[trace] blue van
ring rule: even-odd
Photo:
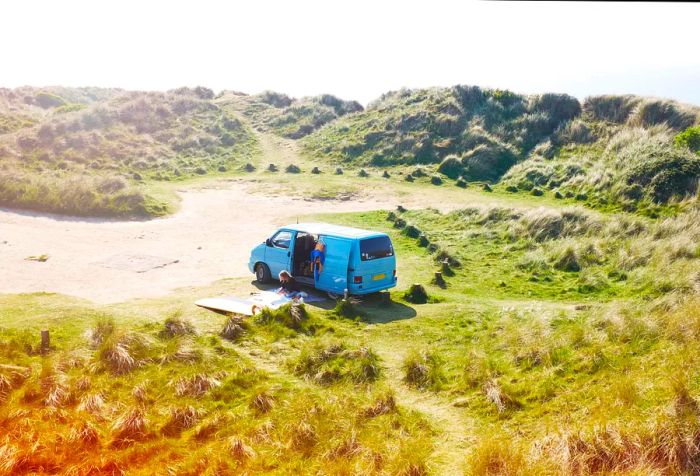
[[[265,283],[278,276],[282,270],[288,270],[297,282],[315,287],[320,290],[336,294],[342,294],[347,290],[350,294],[361,295],[385,290],[397,286],[396,261],[392,244],[388,234],[322,223],[304,223],[281,227],[272,236],[252,250],[248,268],[256,275],[257,282]],[[312,266],[311,255],[319,242],[325,245],[325,264],[315,280]]]

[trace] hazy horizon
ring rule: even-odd
[[[428,10],[415,3],[353,3],[352,7],[314,2],[292,5],[270,2],[264,5],[223,5],[204,0],[195,8],[181,2],[139,4],[133,1],[92,3],[79,1],[64,6],[36,0],[6,7],[7,24],[0,33],[4,45],[17,45],[4,51],[4,72],[1,86],[115,87],[129,90],[161,90],[200,85],[217,90],[236,90],[251,94],[271,89],[297,97],[329,93],[366,104],[388,90],[461,84],[508,89],[522,93],[561,92],[581,98],[598,94],[632,94],[670,98],[700,105],[700,58],[686,52],[694,40],[694,24],[700,5],[688,4],[553,3],[462,2],[437,1]]]

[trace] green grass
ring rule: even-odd
[[[418,415],[388,404],[387,389],[376,382],[379,370],[376,357],[362,349],[345,349],[323,364],[324,371],[339,376],[329,388],[325,379],[308,381],[280,368],[264,369],[246,354],[246,346],[282,345],[290,353],[305,334],[280,336],[269,330],[268,322],[255,323],[239,345],[217,338],[214,314],[189,308],[163,320],[135,315],[121,305],[108,310],[54,295],[2,296],[3,327],[0,332],[0,353],[4,361],[30,369],[30,376],[15,374],[10,387],[1,391],[0,421],[10,438],[1,442],[3,472],[23,472],[41,467],[45,470],[94,467],[106,471],[120,470],[144,474],[163,467],[179,473],[226,472],[341,472],[360,467],[364,473],[379,471],[377,455],[381,455],[381,471],[424,470],[431,446],[429,425]],[[40,355],[34,341],[40,328],[50,328],[53,348],[47,356]],[[349,392],[343,382],[347,374],[349,382],[364,382],[365,392]],[[18,431],[28,425],[38,432],[40,445],[30,445],[30,435]],[[161,307],[153,301],[141,309],[161,316]],[[30,327],[25,325],[28,313],[33,316]],[[2,377],[11,370],[0,366]],[[347,368],[337,359],[349,359]],[[304,351],[295,361],[303,361]]]
[[[176,471],[343,472],[352,467],[367,473],[440,472],[450,466],[481,475],[485,468],[512,466],[511,474],[530,468],[549,473],[575,467],[586,475],[600,467],[620,471],[679,466],[687,460],[669,460],[667,432],[676,427],[682,442],[695,437],[691,416],[700,387],[696,366],[700,316],[690,287],[698,261],[697,250],[689,246],[698,230],[695,215],[684,214],[661,223],[636,217],[598,215],[578,210],[567,211],[487,207],[440,214],[432,210],[393,212],[427,236],[439,249],[431,254],[412,233],[395,227],[384,211],[308,217],[389,232],[397,250],[399,284],[388,307],[371,295],[355,306],[361,319],[341,318],[331,304],[309,305],[295,318],[288,307],[248,320],[233,339],[219,337],[226,319],[193,306],[195,298],[219,292],[246,293],[250,280],[226,280],[206,288],[183,290],[164,298],[101,307],[55,295],[41,294],[0,297],[4,325],[0,333],[0,353],[7,362],[32,369],[29,375],[5,375],[12,386],[0,410],[3,424],[12,429],[24,424],[41,429],[46,439],[72,434],[84,444],[110,449],[110,464],[139,472],[162,464]],[[634,286],[634,276],[607,288],[561,292],[590,268],[625,265],[650,276],[663,270],[676,281],[653,291]],[[546,256],[562,242],[580,251],[593,239],[603,249],[626,249],[624,260],[610,253],[606,263],[582,254],[580,271],[559,271]],[[57,445],[51,451],[33,449],[19,436],[4,444],[13,464],[73,464],[67,446]],[[445,269],[434,258],[441,251],[453,259],[445,289],[429,284],[435,269]],[[552,280],[534,280],[518,267],[528,253],[534,253],[527,262],[550,268]],[[401,297],[412,283],[423,283],[432,299],[427,304],[412,304]],[[38,330],[50,328],[53,351],[45,358],[38,353]],[[47,427],[40,416],[59,411],[63,422]],[[107,464],[84,453],[92,464]],[[201,459],[212,452],[226,457]],[[507,286],[494,285],[497,279],[509,281]],[[570,455],[562,462],[562,444]],[[638,248],[652,251],[637,257]],[[17,408],[29,412],[11,416]]]

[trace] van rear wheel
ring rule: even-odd
[[[259,283],[264,284],[270,282],[271,278],[271,274],[268,266],[263,263],[259,263],[256,267],[255,271],[256,279]]]

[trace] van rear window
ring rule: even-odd
[[[377,237],[365,239],[360,241],[360,248],[361,260],[364,261],[393,256],[394,252],[391,242],[388,236]]]

